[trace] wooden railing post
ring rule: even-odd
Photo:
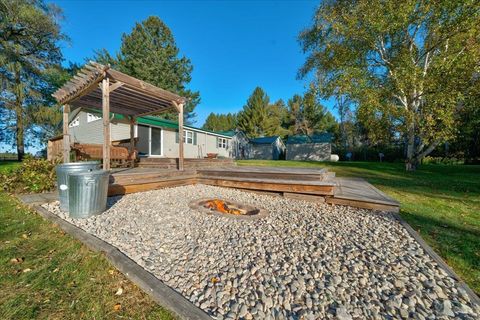
[[[133,158],[134,153],[135,149],[135,128],[136,118],[133,116],[131,116],[130,119],[130,142],[129,151],[130,157],[132,157],[130,166],[133,168],[135,165],[135,158]]]
[[[104,139],[103,144],[103,170],[110,170],[110,151],[111,147],[110,126],[110,114],[109,91],[109,80],[110,79],[106,78],[102,80],[102,106],[103,128]]]
[[[182,103],[178,105],[179,112],[178,117],[178,121],[179,141],[179,157],[178,170],[183,172],[184,168],[184,149],[183,128],[183,116],[184,118],[183,109],[183,103]]]
[[[70,145],[69,126],[69,118],[70,106],[68,105],[64,105],[63,108],[63,162],[66,163],[70,162]]]

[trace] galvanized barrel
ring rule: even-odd
[[[109,171],[103,170],[94,170],[96,171],[73,173],[69,174],[68,184],[69,204],[69,216],[73,218],[87,218],[93,215],[102,213],[106,208],[108,191],[109,175]]]
[[[61,210],[66,212],[69,208],[68,187],[68,174],[76,172],[86,172],[99,169],[100,165],[100,161],[87,161],[85,162],[80,162],[68,163],[60,164],[56,166],[57,181],[58,191],[59,191],[60,205]]]

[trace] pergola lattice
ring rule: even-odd
[[[183,109],[186,99],[168,91],[157,87],[96,62],[90,61],[70,80],[52,95],[63,107],[63,130],[64,162],[69,162],[70,145],[68,121],[68,115],[72,107],[88,107],[102,110],[104,140],[103,145],[103,169],[110,170],[110,148],[111,144],[110,129],[110,112],[121,114],[130,118],[130,151],[133,152],[134,144],[134,127],[137,117],[174,110],[178,113],[179,136],[183,138]],[[183,170],[183,160],[184,156],[182,139],[179,139],[179,170]]]

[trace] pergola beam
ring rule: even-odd
[[[130,140],[132,149],[134,142],[134,129],[137,117],[169,111],[173,109],[178,112],[179,120],[179,131],[181,142],[179,146],[179,169],[183,170],[184,147],[183,138],[183,110],[186,99],[176,94],[160,88],[115,70],[107,66],[90,61],[71,79],[53,94],[57,102],[64,105],[64,159],[68,162],[67,149],[70,153],[70,144],[68,132],[68,114],[70,110],[69,103],[74,107],[89,107],[102,110],[104,143],[103,150],[103,166],[105,170],[110,170],[110,150],[111,146],[110,125],[110,112],[128,116],[130,121]]]
[[[116,81],[120,81],[124,83],[129,86],[131,86],[138,90],[167,101],[176,101],[179,103],[184,103],[186,99],[182,97],[165,90],[161,89],[141,80],[135,78],[125,74],[109,68],[106,72],[108,77]]]

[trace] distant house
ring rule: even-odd
[[[218,133],[231,137],[230,144],[229,153],[230,151],[230,157],[234,159],[248,159],[251,150],[248,138],[243,131],[237,130],[233,130],[229,131],[218,131]]]
[[[331,154],[331,148],[332,134],[328,133],[322,133],[310,136],[304,135],[299,135],[289,136],[286,143],[286,160],[298,160],[321,161],[329,161]]]
[[[179,148],[178,123],[173,121],[166,120],[153,116],[137,117],[137,123],[134,129],[134,135],[139,156],[144,157],[154,157],[177,158]],[[230,146],[231,136],[194,127],[184,125],[184,152],[185,158],[203,158],[209,154],[216,154],[221,157],[230,157],[231,153]],[[103,144],[103,125],[101,114],[96,110],[78,109],[70,113],[69,126],[70,138],[73,143],[88,144]],[[121,115],[111,113],[110,132],[112,143],[130,139],[130,126],[128,120]]]
[[[285,145],[282,140],[279,136],[272,136],[270,137],[261,137],[252,139],[251,138],[249,142],[250,148],[248,156],[249,159],[279,160],[285,152]]]

